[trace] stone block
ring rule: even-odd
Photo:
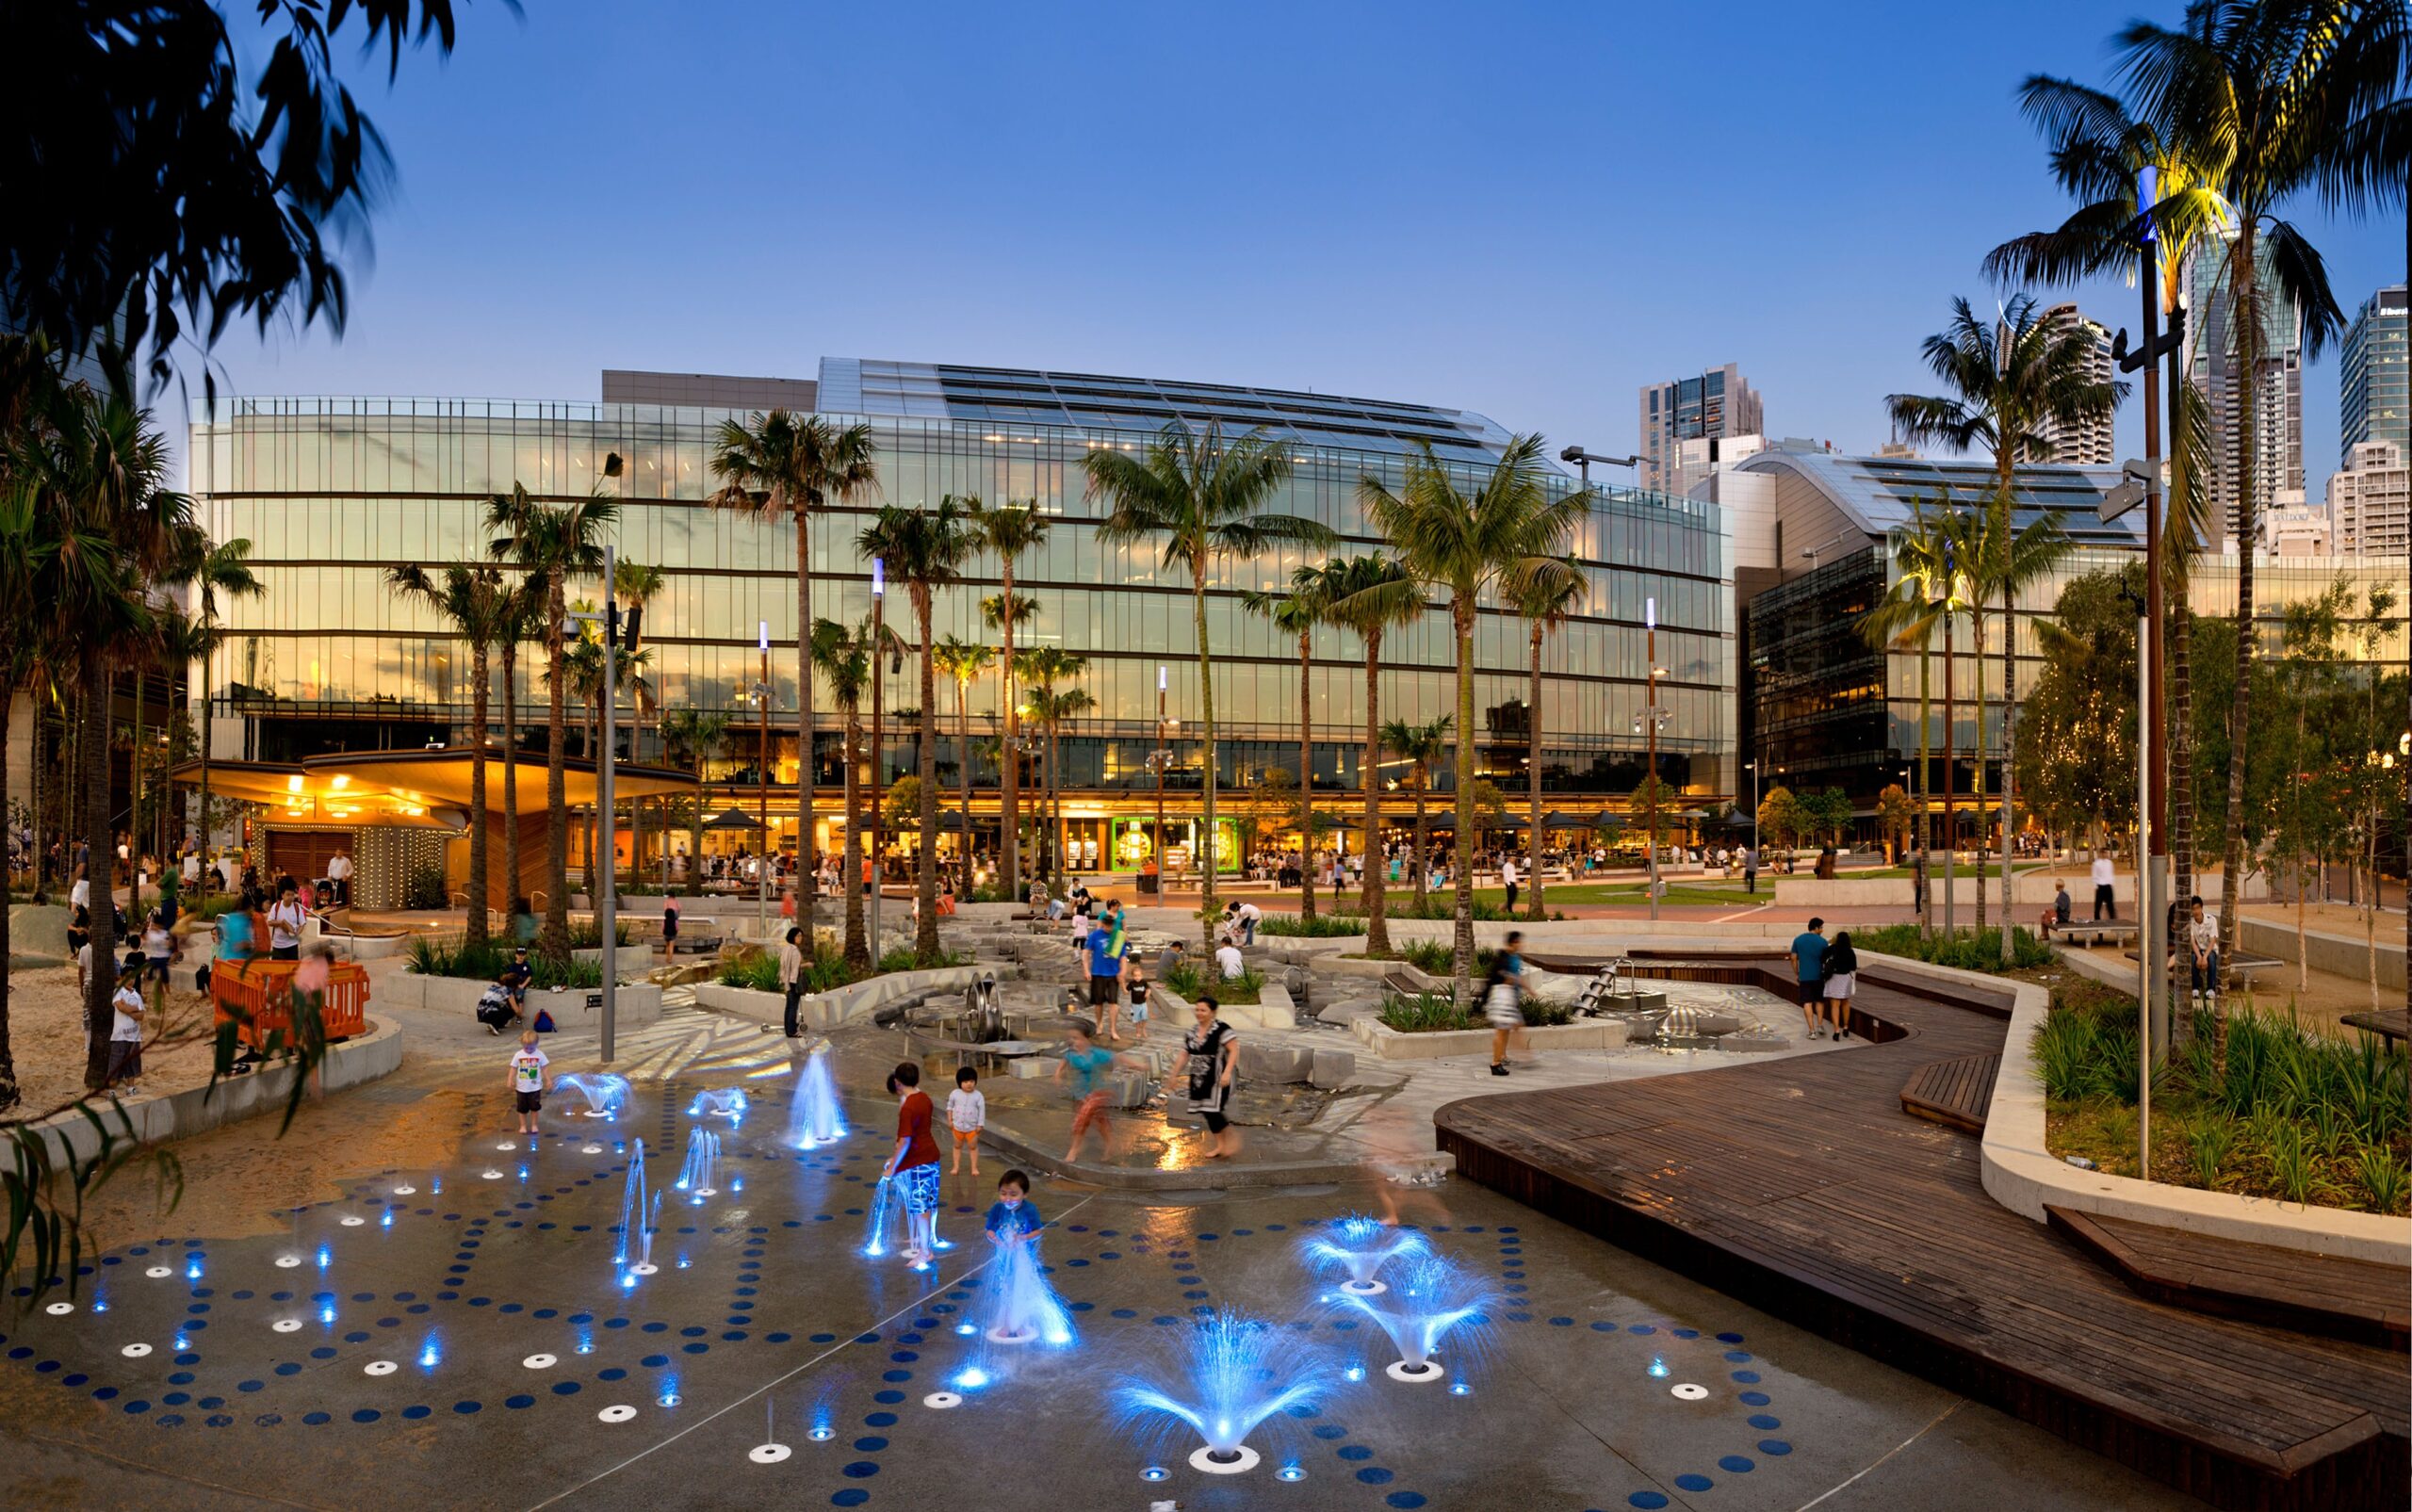
[[[1312,984],[1310,973],[1302,967],[1293,966],[1286,970],[1283,976],[1282,986],[1296,1001],[1306,1001],[1310,998]]]
[[[1120,1109],[1135,1109],[1145,1104],[1151,1093],[1153,1084],[1149,1079],[1136,1075],[1120,1074],[1110,1077],[1104,1084],[1112,1106]]]
[[[1345,1086],[1353,1078],[1355,1058],[1354,1052],[1336,1049],[1317,1048],[1312,1050],[1310,1081],[1313,1086],[1327,1091]]]
[[[1054,1073],[1057,1063],[1051,1057],[1028,1056],[1005,1062],[1009,1076],[1019,1080],[1039,1080],[1051,1078]]]
[[[1293,1049],[1261,1044],[1243,1038],[1240,1046],[1238,1074],[1244,1080],[1275,1083],[1296,1083],[1310,1081],[1315,1063],[1315,1052],[1311,1049]]]

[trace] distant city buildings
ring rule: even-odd
[[[2220,536],[2236,538],[2241,482],[2250,488],[2257,512],[2277,507],[2280,494],[2304,490],[2302,415],[2302,351],[2298,311],[2279,294],[2268,271],[2266,243],[2257,254],[2262,332],[2255,391],[2253,478],[2240,480],[2233,439],[2239,432],[2242,373],[2235,354],[2230,263],[2233,239],[2209,238],[2188,252],[2184,273],[2194,318],[2188,338],[2191,373],[2206,397],[2215,434],[2227,439],[2217,460],[2216,498],[2220,512]]]
[[[2407,447],[2394,440],[2370,439],[2354,445],[2344,453],[2341,468],[2328,479],[2326,507],[2336,553],[2341,557],[2393,560],[2402,557],[2412,543],[2412,465],[2407,465]],[[2401,345],[2402,317],[2397,320],[2399,349]]]
[[[2078,466],[2109,466],[2116,463],[2112,414],[2107,413],[2068,425],[2047,419],[2038,430],[2052,444],[2048,459],[2054,464]],[[2062,302],[2045,311],[2041,322],[2058,337],[2071,333],[2085,341],[2085,377],[2095,383],[2109,384],[2115,378],[2110,333],[2101,324],[2082,315],[2074,302]]]
[[[1730,363],[1694,377],[1642,386],[1638,398],[1638,483],[1642,489],[1682,496],[1688,491],[1683,480],[1686,442],[1704,442],[1706,447],[1693,455],[1703,474],[1721,461],[1725,439],[1764,434],[1761,398],[1741,376],[1737,366]]]
[[[2267,553],[2286,557],[2329,556],[2333,551],[2332,512],[2325,507],[2307,506],[2302,495],[2290,491],[2281,494],[2272,507],[2258,517],[2259,532]]]
[[[2345,335],[2340,361],[2339,458],[2349,457],[2361,443],[2375,441],[2392,442],[2403,455],[2412,453],[2412,366],[2407,366],[2407,289],[2403,284],[2378,289],[2361,307]]]

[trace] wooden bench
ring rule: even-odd
[[[2239,952],[2236,956],[2223,958],[2222,966],[2225,976],[2239,982],[2247,992],[2254,989],[2254,978],[2257,973],[2275,970],[2290,964],[2274,957]],[[2135,950],[2124,952],[2127,959],[2141,963],[2141,953]]]
[[[1960,1057],[1928,1064],[1915,1071],[1899,1094],[1903,1112],[1976,1135],[1983,1132],[2001,1060],[1998,1052]]]
[[[2404,1352],[2412,1346],[2412,1276],[2404,1267],[2276,1248],[2125,1219],[2046,1206],[2047,1222],[2139,1294],[2175,1307]]]
[[[2050,926],[2047,937],[2059,937],[2074,943],[2081,939],[2095,946],[2134,941],[2140,933],[2137,921],[2122,919],[2086,921],[2074,919],[2065,924],[2055,923]]]

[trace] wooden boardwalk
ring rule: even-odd
[[[2049,1223],[2141,1294],[2175,1306],[2363,1342],[2403,1354],[2412,1345],[2412,1278],[2400,1267],[2275,1248],[2047,1206]]]
[[[1465,1175],[1769,1312],[2013,1414],[2223,1507],[2402,1510],[2411,1495],[2404,1358],[2383,1349],[2177,1308],[2140,1295],[2062,1236],[2002,1207],[1981,1189],[1977,1139],[1903,1112],[1901,1094],[1922,1066],[2000,1052],[2009,995],[1942,1002],[1877,970],[1863,972],[1853,1026],[1877,1043],[1842,1051],[1668,1077],[1465,1099],[1436,1112],[1438,1140]],[[1784,962],[1775,956],[1759,967],[1732,963],[1658,967],[1660,974],[1785,987]]]
[[[1998,1051],[1929,1063],[1914,1072],[1899,1096],[1904,1112],[1973,1134],[1982,1134],[1989,1112],[1990,1100],[2001,1060]]]

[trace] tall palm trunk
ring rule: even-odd
[[[1218,756],[1206,606],[1205,560],[1202,551],[1195,559],[1193,573],[1193,603],[1200,683],[1203,771],[1202,826],[1197,850],[1201,859],[1199,918],[1212,919],[1216,910],[1217,859],[1216,805],[1218,782]]]
[[[1475,946],[1473,920],[1472,862],[1474,850],[1473,762],[1469,746],[1474,727],[1473,639],[1475,610],[1469,594],[1453,597],[1451,611],[1455,635],[1457,711],[1455,768],[1453,777],[1455,823],[1453,870],[1455,893],[1454,917],[1455,974],[1453,992],[1454,1004],[1462,1012],[1469,1002]]]
[[[21,1096],[14,1069],[8,1029],[10,915],[11,909],[5,863],[0,863],[0,1114],[17,1105]],[[8,740],[5,736],[12,721],[15,683],[12,677],[0,675],[0,797],[8,792]],[[36,791],[33,854],[28,857],[34,865],[34,891],[39,894],[41,864],[39,788]],[[37,778],[40,765],[40,723],[38,712],[32,723],[31,755]],[[0,854],[5,854],[5,845],[0,845]]]
[[[1314,813],[1312,801],[1312,716],[1311,635],[1302,632],[1298,639],[1300,664],[1300,740],[1299,792],[1302,857],[1301,875],[1301,919],[1312,919],[1317,918],[1313,869],[1307,863],[1314,844]],[[1370,881],[1374,875],[1370,867],[1365,873]]]
[[[1376,837],[1380,832],[1380,803],[1378,784],[1380,758],[1379,675],[1381,634],[1377,628],[1364,635],[1367,657],[1366,684],[1366,720],[1360,783],[1363,792],[1364,837],[1369,856],[1360,903],[1367,920],[1367,951],[1377,958],[1391,952],[1386,918],[1386,877],[1372,853]]]
[[[915,951],[921,964],[934,966],[939,961],[939,941],[937,916],[937,861],[936,845],[938,806],[936,785],[935,697],[931,590],[926,582],[916,582],[909,588],[921,632],[920,705],[919,808],[921,832],[917,873],[918,914]]]
[[[503,775],[504,846],[508,901],[513,909],[522,886],[516,781],[517,690],[515,673],[518,646],[515,637],[506,637],[500,647],[502,677],[502,721],[505,741]]]
[[[1532,847],[1528,859],[1528,879],[1531,890],[1529,918],[1536,920],[1545,919],[1542,869],[1540,864],[1542,807],[1540,732],[1541,662],[1544,626],[1536,620],[1530,630],[1530,688],[1528,701],[1528,774],[1529,833]]]
[[[1920,687],[1920,707],[1917,821],[1916,828],[1917,857],[1914,868],[1917,896],[1919,924],[1922,935],[1931,935],[1932,927],[1932,905],[1929,879],[1932,834],[1931,808],[1931,634],[1921,639],[1919,657]]]
[[[2239,906],[2241,892],[2243,793],[2248,756],[2252,670],[2257,648],[2254,619],[2256,509],[2254,473],[2257,362],[2260,354],[2259,301],[2255,222],[2249,218],[2241,218],[2230,265],[2230,322],[2237,364],[2236,481],[2236,537],[2238,547],[2236,675],[2229,722],[2231,756],[2223,828],[2223,894],[2219,915],[2221,960],[2233,960]]]
[[[845,720],[843,800],[847,822],[843,851],[841,891],[845,899],[843,950],[845,961],[857,967],[870,966],[872,958],[865,937],[865,913],[861,876],[863,851],[859,807],[859,773],[861,724],[857,710],[848,709]]]
[[[812,619],[810,519],[807,500],[792,500],[797,568],[797,629],[799,721],[798,733],[798,865],[809,874],[814,851],[813,799],[816,773],[814,753],[814,675],[811,653]],[[813,941],[817,902],[815,886],[802,886],[797,890],[800,901],[798,918],[805,942]],[[764,865],[768,861],[775,837],[767,830],[762,837]],[[851,869],[844,882],[849,895],[855,894],[856,877]],[[856,843],[851,825],[852,808],[850,804],[849,844]]]
[[[1972,665],[1975,671],[1975,734],[1972,742],[1973,765],[1972,792],[1976,835],[1974,926],[1980,935],[1987,924],[1986,872],[1989,827],[1984,811],[1985,780],[1986,641],[1983,610],[1972,603],[1970,616],[1973,642]]]
[[[145,846],[140,825],[142,746],[144,703],[147,693],[147,666],[138,666],[133,710],[132,740],[128,760],[129,800],[126,815],[129,900],[125,916],[131,928],[139,933],[143,916],[141,910],[141,863]]]
[[[565,609],[561,575],[555,571],[546,573],[546,624],[544,631],[548,671],[548,746],[546,759],[546,880],[549,893],[536,953],[558,970],[566,970],[570,963],[567,881],[568,818],[565,796],[565,756],[566,724],[564,648],[562,629]]]
[[[1428,916],[1428,827],[1426,804],[1428,790],[1429,760],[1419,756],[1414,763],[1415,794],[1414,833],[1415,854],[1412,863],[1415,913],[1419,919]]]
[[[212,753],[211,680],[211,661],[214,656],[214,647],[201,658],[202,685],[197,722],[198,749],[200,763],[197,785],[199,820],[198,824],[199,846],[203,856],[203,890],[212,890],[212,833],[209,805],[209,766]],[[35,750],[39,752],[39,720],[37,716]],[[34,809],[39,816],[40,805],[38,797]],[[38,781],[40,762],[37,758],[35,765]]]
[[[105,1086],[117,966],[113,890],[114,877],[109,774],[110,677],[98,644],[88,642],[78,654],[84,695],[79,754],[82,769],[84,837],[88,854],[91,965],[84,992],[88,1051],[83,1083],[94,1092]]]
[[[955,680],[958,708],[959,759],[961,796],[961,843],[960,861],[963,896],[969,902],[973,885],[971,858],[973,852],[972,804],[972,756],[968,710],[968,683],[959,675]]]
[[[472,729],[473,739],[470,792],[469,870],[470,881],[465,939],[469,946],[480,949],[489,943],[488,910],[490,906],[489,843],[487,829],[487,772],[486,734],[489,709],[488,646],[481,639],[472,641]]]
[[[1008,902],[1019,902],[1019,754],[1016,747],[1018,722],[1014,686],[1014,633],[1015,629],[1014,561],[1010,555],[1001,556],[1002,591],[1001,604],[1002,652],[999,671],[1002,696],[1002,738],[1000,744],[1000,896]]]
[[[2003,603],[2002,659],[2004,666],[2003,703],[2004,725],[2004,757],[2001,789],[2000,859],[2001,874],[1999,897],[2001,926],[2000,962],[2006,969],[2013,963],[2013,849],[2014,801],[2015,723],[2018,710],[2014,667],[2015,624],[2013,596],[2006,589]],[[2139,858],[2139,876],[2143,875],[2143,862]]]

